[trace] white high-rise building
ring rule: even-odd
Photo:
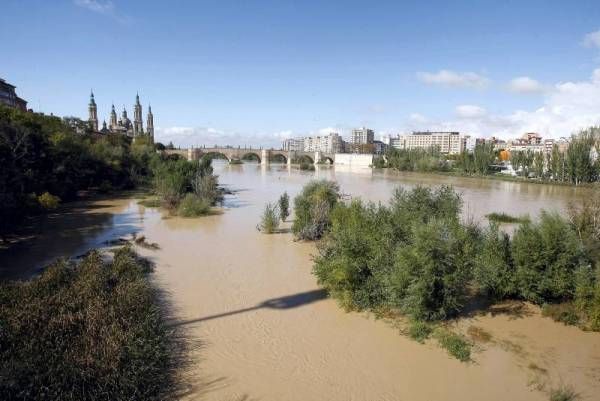
[[[400,135],[395,138],[390,138],[390,146],[397,149],[421,149],[438,148],[441,153],[450,154],[458,154],[464,149],[465,141],[459,132],[413,132],[412,134],[404,135]]]
[[[306,137],[304,139],[303,150],[306,152],[315,152],[317,151],[325,153],[339,153],[343,152],[344,147],[342,137],[337,133],[333,132],[327,135]]]
[[[364,127],[352,130],[351,135],[350,142],[354,145],[373,144],[374,138],[374,130]]]

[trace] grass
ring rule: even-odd
[[[527,216],[523,216],[519,217],[510,215],[505,213],[491,213],[486,215],[487,219],[491,221],[501,223],[523,223],[529,221],[529,219]]]
[[[428,339],[433,331],[432,325],[426,322],[422,321],[415,320],[410,323],[408,330],[408,334],[410,338],[421,343]]]
[[[279,216],[277,212],[277,207],[269,202],[265,207],[263,214],[261,217],[261,221],[257,228],[260,231],[266,234],[270,234],[274,233],[277,229],[279,225]]]
[[[574,401],[580,399],[579,394],[575,391],[573,387],[569,386],[562,385],[559,387],[551,390],[549,400],[552,401]]]
[[[574,304],[570,302],[564,302],[566,303],[552,304],[547,304],[542,307],[542,316],[549,317],[556,321],[564,323],[566,325],[577,325],[580,323],[580,319]]]
[[[129,246],[115,250],[113,260],[107,261],[98,251],[92,251],[78,263],[59,260],[45,270],[40,276],[29,281],[4,283],[0,285],[0,393],[0,399],[37,400],[74,400],[78,399],[95,400],[166,400],[179,398],[184,385],[180,369],[188,365],[187,342],[180,329],[167,326],[167,322],[171,318],[164,297],[148,278],[152,268],[149,262],[138,257]]]
[[[456,334],[444,328],[439,328],[434,331],[433,335],[437,340],[441,347],[447,350],[450,355],[463,362],[471,361],[471,345],[462,335]]]
[[[209,201],[194,194],[188,193],[180,202],[177,208],[177,214],[182,217],[196,217],[205,215],[209,214],[211,209],[211,205]]]

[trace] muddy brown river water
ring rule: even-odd
[[[525,304],[522,314],[486,314],[455,322],[455,328],[462,331],[473,325],[490,332],[493,341],[477,344],[473,363],[462,363],[450,357],[434,343],[420,344],[403,337],[391,324],[360,313],[346,313],[320,291],[311,272],[311,257],[316,251],[314,244],[294,242],[290,233],[262,235],[255,228],[266,202],[274,202],[284,190],[292,197],[313,177],[337,180],[345,194],[385,203],[396,186],[451,184],[464,195],[464,216],[478,219],[492,211],[536,216],[541,208],[563,211],[568,202],[593,195],[588,189],[416,174],[320,167],[316,172],[303,172],[283,166],[229,165],[214,163],[220,182],[237,193],[227,197],[222,213],[197,219],[165,218],[159,210],[141,207],[134,198],[121,198],[84,203],[63,214],[40,221],[39,236],[0,254],[0,274],[6,278],[26,277],[57,256],[73,256],[114,239],[135,232],[160,245],[160,250],[138,250],[156,263],[155,281],[169,291],[182,324],[204,345],[194,354],[193,381],[186,399],[193,400],[347,401],[420,400],[548,400],[548,389],[564,384],[573,386],[586,400],[600,400],[600,333],[589,333],[542,318],[537,308]]]

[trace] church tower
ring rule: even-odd
[[[150,104],[148,108],[147,119],[147,134],[151,139],[153,143],[154,140],[154,135],[153,116]]]
[[[90,98],[90,102],[88,106],[89,117],[88,120],[90,127],[93,131],[98,131],[98,127],[97,108],[94,97],[93,91],[92,90]]]
[[[134,108],[134,124],[133,126],[134,136],[142,135],[143,131],[142,107],[139,100],[139,94],[136,94],[136,102]]]
[[[112,104],[112,109],[110,115],[110,120],[109,127],[111,131],[115,132],[117,128],[117,115],[115,109],[114,104]]]

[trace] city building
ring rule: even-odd
[[[304,147],[304,139],[300,138],[288,138],[283,141],[282,149],[286,151],[303,151]]]
[[[373,153],[379,155],[380,155],[384,154],[388,145],[384,142],[375,140],[373,143]]]
[[[114,104],[112,104],[108,126],[104,120],[100,131],[98,128],[99,122],[97,112],[97,107],[93,92],[90,95],[90,100],[88,106],[88,122],[90,127],[94,132],[109,133],[120,133],[134,138],[142,136],[147,136],[154,140],[153,114],[150,106],[148,106],[148,111],[146,123],[146,130],[144,133],[142,110],[142,106],[139,97],[137,93],[134,108],[134,118],[133,123],[128,117],[127,111],[124,106],[120,118],[117,119],[117,115]]]
[[[10,107],[19,109],[23,111],[27,111],[27,103],[28,102],[16,95],[16,86],[13,85],[0,78],[0,104],[6,105]]]
[[[329,134],[321,136],[313,136],[304,138],[303,149],[306,152],[315,152],[317,151],[325,153],[342,153],[344,148],[343,141],[341,137],[338,133],[333,132]]]
[[[461,152],[463,142],[459,132],[429,131],[423,132],[413,132],[412,134],[404,136],[404,149],[412,149],[421,148],[425,149],[434,147],[438,148],[441,153],[450,154],[457,154]]]
[[[364,127],[357,129],[353,129],[351,133],[350,143],[355,145],[373,144],[374,138],[374,130]]]

